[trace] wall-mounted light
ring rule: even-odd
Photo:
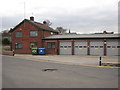
[[[22,28],[19,29],[22,30]]]
[[[106,44],[106,41],[103,43]]]

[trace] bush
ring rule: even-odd
[[[8,38],[4,38],[2,41],[2,44],[5,45],[10,45],[10,40],[9,42]]]

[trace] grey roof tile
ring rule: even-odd
[[[120,38],[120,34],[65,34],[61,35],[54,35],[43,38],[46,39],[73,39],[71,38],[75,39],[80,38],[78,39],[87,38]]]

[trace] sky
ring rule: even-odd
[[[119,0],[1,0],[0,7],[0,16],[1,14],[0,21],[0,31],[5,30],[7,30],[14,27],[21,22],[24,18],[28,19],[31,17],[29,16],[34,16],[35,20],[35,21],[43,23],[42,22],[47,19],[52,22],[52,23],[51,27],[55,29],[58,27],[62,27],[68,30],[69,30],[70,28],[71,32],[84,33],[92,33],[101,32],[105,31],[112,32],[112,31],[116,33],[118,32],[118,4]]]

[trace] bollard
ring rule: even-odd
[[[13,51],[13,57],[14,55],[14,49]]]
[[[101,61],[101,57],[100,55],[99,66],[103,65],[102,64]]]

